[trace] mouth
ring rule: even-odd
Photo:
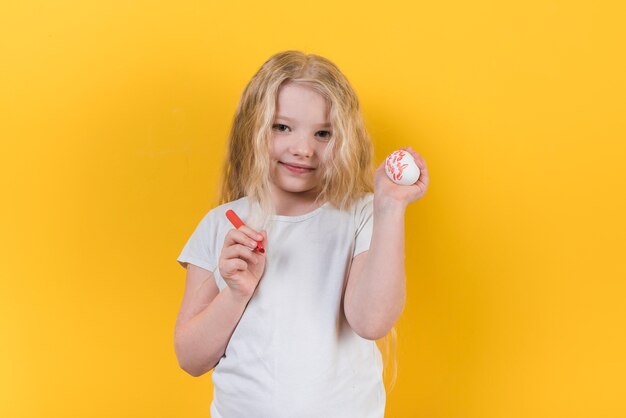
[[[313,171],[316,169],[313,167],[301,164],[291,163],[286,163],[279,161],[279,163],[291,172],[298,173],[308,173]]]

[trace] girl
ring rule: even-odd
[[[286,50],[269,57],[245,88],[234,118],[224,170],[220,206],[209,211],[201,220],[176,260],[187,269],[185,290],[175,329],[175,351],[181,368],[196,377],[213,369],[214,397],[210,410],[212,418],[384,417],[386,397],[382,376],[382,358],[375,341],[390,333],[405,305],[404,216],[406,205],[423,197],[429,181],[425,161],[409,147],[422,173],[418,182],[410,186],[395,185],[386,175],[382,163],[372,176],[372,145],[361,116],[358,99],[347,79],[333,63],[321,56]],[[231,209],[246,223],[236,230],[224,214]],[[261,241],[265,253],[256,247]]]

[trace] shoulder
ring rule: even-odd
[[[243,220],[248,209],[247,198],[243,197],[243,198],[222,204],[211,209],[201,218],[197,228],[202,235],[207,236],[214,236],[218,243],[222,239],[221,235],[224,235],[232,226],[226,217],[226,211],[232,208]]]
[[[351,224],[358,229],[361,229],[363,225],[369,222],[373,215],[373,210],[374,192],[364,192],[353,201],[351,205],[344,209],[340,209],[334,206],[329,206],[328,214],[334,214],[333,219],[337,223],[344,223],[347,225]]]
[[[358,203],[362,205],[371,205],[373,202],[374,197],[374,193],[372,192],[369,192],[365,193],[359,198]]]
[[[369,192],[364,194],[359,198],[355,202],[352,208],[353,215],[357,218],[368,215],[368,213],[371,213],[373,208],[374,193]]]
[[[213,208],[205,214],[199,223],[198,230],[199,234],[206,241],[206,245],[213,248],[216,252],[228,231],[234,227],[232,225],[226,216],[226,212],[231,209],[237,213],[243,220],[247,214],[247,199],[246,197],[223,204]]]
[[[241,217],[247,215],[248,209],[248,197],[243,197],[237,200],[225,203],[211,209],[205,214],[201,220],[201,224],[208,226],[213,226],[223,224],[229,224],[225,214],[229,210],[233,210]]]
[[[357,235],[361,230],[366,230],[373,221],[373,205],[374,193],[366,193],[357,200],[354,205],[352,214],[353,222]]]

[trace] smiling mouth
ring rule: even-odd
[[[291,172],[298,173],[307,173],[311,172],[315,170],[315,168],[311,167],[305,167],[297,166],[285,163],[279,161],[279,164],[283,165],[285,168]]]

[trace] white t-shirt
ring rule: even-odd
[[[345,318],[342,300],[352,257],[369,249],[373,223],[373,193],[367,193],[348,211],[340,211],[328,203],[306,214],[298,216],[272,216],[267,240],[265,271],[226,347],[225,353],[213,370],[214,398],[210,408],[212,418],[380,418],[384,416],[386,397],[382,376],[382,356],[375,342],[362,338],[353,331]],[[249,213],[249,200],[245,197],[211,209],[200,221],[177,260],[183,267],[188,262],[212,271],[220,291],[227,286],[219,272],[218,261],[227,231],[233,228],[224,213],[232,208],[245,223]]]

